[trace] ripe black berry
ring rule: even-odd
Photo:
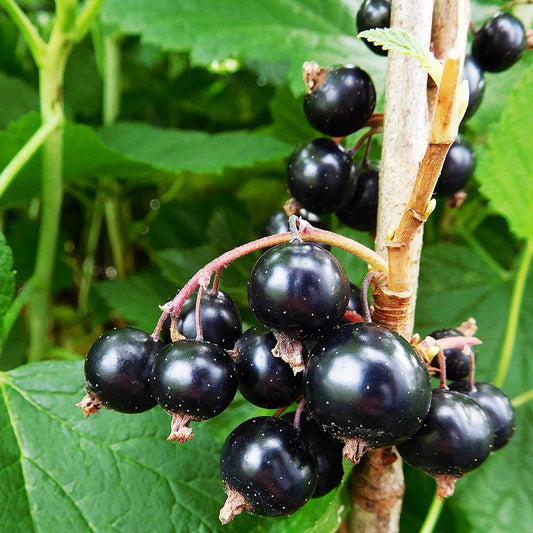
[[[319,333],[338,323],[343,317],[349,298],[349,282],[343,267],[333,255],[318,244],[303,242],[296,242],[277,245],[266,252],[258,259],[251,272],[248,285],[248,298],[251,310],[262,324],[277,331],[300,336],[306,336]]]
[[[456,141],[451,146],[446,156],[442,169],[441,174],[438,179],[434,192],[435,195],[442,196],[452,195],[464,187],[467,182],[473,175],[476,161],[475,154],[469,144],[464,141]]]
[[[341,222],[355,229],[363,231],[372,231],[376,230],[378,202],[378,188],[379,168],[372,166],[364,166],[358,171],[355,191],[350,200],[336,213]]]
[[[162,343],[154,341],[150,335],[136,328],[125,327],[106,332],[91,346],[85,361],[86,388],[89,396],[93,396],[107,408],[126,413],[134,413],[146,411],[155,406],[156,402],[150,390],[148,381],[153,362],[156,355],[162,347]]]
[[[324,335],[311,352],[304,374],[305,397],[311,414],[327,431],[344,441],[353,440],[353,449],[345,446],[345,457],[357,462],[366,449],[394,445],[406,439],[418,430],[428,411],[431,397],[431,389],[428,371],[417,353],[407,341],[394,332],[376,324],[359,323],[341,326]]]
[[[363,311],[361,299],[361,289],[357,286],[351,283],[350,284],[350,295],[348,304],[347,311],[352,311],[356,312],[361,315],[363,315]]]
[[[202,296],[201,307],[201,323],[204,340],[214,343],[224,348],[229,349],[233,348],[236,340],[242,334],[242,326],[239,312],[232,299],[224,292],[219,289],[217,292],[205,291]],[[196,292],[187,299],[180,312],[177,323],[178,329],[186,338],[195,339],[197,334],[196,329]]]
[[[298,430],[288,422],[275,417],[256,417],[241,424],[228,436],[221,451],[220,462],[220,471],[228,498],[220,514],[220,520],[225,523],[244,510],[250,513],[271,517],[286,516],[296,511],[310,499],[315,489],[318,470],[316,458],[299,434]]]
[[[343,478],[342,451],[343,446],[341,442],[322,429],[312,418],[309,413],[304,411],[301,416],[299,430],[300,430],[301,438],[305,440],[316,457],[318,465],[318,482],[313,494],[313,498],[323,496],[339,485]],[[294,422],[295,411],[282,415],[283,419],[291,423]]]
[[[438,495],[446,496],[453,492],[453,481],[481,465],[492,449],[493,427],[488,414],[477,402],[465,395],[453,391],[434,389],[429,412],[420,430],[408,440],[398,446],[399,453],[408,464],[433,476],[438,476]]]
[[[229,406],[237,391],[238,380],[232,359],[224,349],[217,345],[206,341],[182,340],[166,345],[155,360],[150,377],[150,387],[157,402],[168,412],[179,416],[169,440],[183,441],[192,438],[192,432],[187,426],[188,422],[209,419],[221,413]]]
[[[509,13],[498,13],[490,19],[475,33],[472,45],[472,55],[482,69],[491,72],[499,72],[507,69],[517,62],[526,48],[527,43],[525,30],[521,21]]]
[[[465,394],[480,404],[487,412],[491,420],[494,427],[494,433],[493,450],[499,449],[506,445],[514,434],[516,427],[516,421],[513,407],[508,397],[498,388],[490,384],[481,382],[476,382],[473,390],[468,383],[464,382],[455,382],[450,385],[450,389]]]
[[[461,380],[467,378],[470,372],[470,354],[475,352],[473,346],[467,345],[463,350],[456,348],[451,348],[443,350],[446,367],[446,375],[447,379],[455,381]],[[459,336],[463,335],[461,332],[455,329],[441,329],[432,332],[430,336],[436,339]],[[432,360],[431,365],[435,368],[439,368],[438,358],[436,357]]]
[[[305,96],[304,103],[304,112],[311,125],[324,134],[336,137],[342,137],[350,134],[361,128],[372,115],[376,101],[375,89],[371,79],[367,73],[358,67],[350,66],[330,68],[323,82],[315,86],[312,91]]]
[[[287,214],[283,210],[279,210],[267,219],[261,232],[261,236],[265,236],[274,235],[290,231]],[[296,214],[300,217],[309,222],[315,227],[320,229],[329,230],[328,225],[317,215],[303,208]]]
[[[356,172],[355,164],[344,148],[329,138],[319,138],[298,146],[290,156],[287,169],[289,190],[292,196],[304,207],[317,213],[326,213],[333,212],[340,208],[352,194],[355,186]]]
[[[235,363],[239,381],[239,390],[248,401],[260,407],[272,409],[288,405],[294,401],[303,392],[301,372],[295,375],[289,364],[280,358],[273,355],[272,351],[277,341],[272,333],[260,327],[251,327],[236,342],[237,357]]]
[[[463,79],[467,80],[469,88],[469,102],[463,120],[466,120],[472,116],[480,105],[484,93],[485,83],[483,71],[475,60],[470,56],[465,57],[463,72]]]
[[[367,30],[375,28],[386,28],[390,27],[391,8],[391,0],[364,0],[361,5],[357,13],[356,23],[358,33]],[[375,53],[383,56],[387,56],[387,51],[380,46],[377,46],[365,39],[362,41]]]

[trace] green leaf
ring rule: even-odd
[[[430,51],[420,43],[416,37],[409,32],[402,29],[380,28],[376,28],[364,31],[358,34],[358,38],[365,38],[370,42],[381,47],[385,50],[389,50],[401,53],[417,60],[420,66],[430,75],[437,85],[440,83],[442,72],[442,65],[433,55]]]
[[[15,273],[13,270],[13,255],[11,249],[7,244],[4,236],[0,231],[0,324],[13,299],[15,292]],[[4,334],[3,329],[0,329],[0,347],[4,340]]]
[[[161,129],[146,124],[122,123],[103,128],[99,134],[107,145],[134,161],[167,172],[216,173],[228,168],[241,168],[250,166],[255,163],[277,160],[287,156],[291,149],[289,145],[265,135],[251,132],[233,132],[213,134],[196,131],[188,131]]]
[[[31,111],[36,111],[39,107],[39,101],[37,93],[26,83],[18,78],[12,77],[0,72],[0,100],[3,104],[0,108],[0,129],[4,129],[12,121]]]
[[[382,87],[386,62],[378,59],[361,43],[355,38],[354,14],[342,0],[291,0],[252,0],[247,2],[245,7],[230,0],[184,0],[177,2],[166,0],[155,3],[148,0],[107,0],[102,11],[104,20],[118,25],[123,33],[141,35],[144,41],[172,51],[190,51],[192,64],[208,65],[214,60],[223,60],[230,57],[249,62],[253,67],[258,62],[265,64],[288,63],[288,76],[291,90],[299,95],[305,91],[301,70],[303,63],[308,60],[314,60],[323,65],[355,63],[370,73],[377,87]]]
[[[112,281],[102,282],[96,285],[97,291],[112,310],[118,311],[120,315],[137,327],[150,333],[154,328],[161,313],[158,306],[163,304],[171,298],[180,287],[165,280],[157,269],[138,272]]]
[[[533,136],[533,107],[523,104],[530,100],[533,77],[533,64],[522,75],[520,81],[512,92],[507,106],[503,113],[499,122],[491,131],[489,135],[488,148],[480,162],[475,174],[481,185],[481,192],[490,200],[491,206],[507,220],[512,231],[519,237],[527,239],[533,238],[533,181],[530,176],[533,165],[533,153],[531,149],[531,140]]]

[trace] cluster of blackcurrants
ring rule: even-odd
[[[448,495],[455,480],[481,464],[491,452],[507,443],[514,430],[514,414],[510,402],[500,390],[486,383],[460,382],[432,390],[428,367],[415,348],[395,332],[371,322],[347,322],[346,311],[360,311],[357,288],[351,286],[340,262],[321,245],[296,239],[273,247],[262,254],[249,275],[248,292],[250,308],[261,324],[241,333],[240,316],[230,297],[220,290],[203,292],[199,308],[192,297],[185,303],[176,326],[188,339],[161,341],[135,328],[119,328],[102,335],[89,350],[85,365],[87,395],[80,404],[86,415],[103,407],[127,413],[143,412],[158,404],[172,416],[170,440],[187,441],[194,436],[188,424],[212,418],[229,407],[238,389],[252,405],[279,411],[273,416],[256,417],[244,422],[231,432],[221,450],[220,469],[228,499],[219,516],[224,523],[242,511],[273,517],[291,515],[313,497],[322,496],[340,484],[343,475],[342,456],[356,463],[367,450],[397,445],[401,456],[411,465],[436,477],[441,495]],[[449,377],[459,380],[472,375],[470,361],[474,359],[469,345],[445,349]],[[433,332],[434,339],[451,339],[462,333],[453,329]],[[286,407],[296,403],[297,411],[280,416]]]

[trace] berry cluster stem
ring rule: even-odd
[[[238,247],[223,254],[206,265],[195,274],[177,294],[174,299],[161,306],[162,313],[151,337],[157,340],[167,315],[177,316],[186,300],[200,284],[206,286],[213,275],[237,259],[255,251],[293,240],[294,236],[291,232],[287,232],[258,239]],[[299,235],[304,242],[318,242],[340,248],[353,254],[368,263],[376,271],[383,274],[387,274],[387,264],[377,253],[358,242],[332,232],[315,228],[307,223],[300,228]]]

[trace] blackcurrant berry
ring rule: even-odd
[[[406,439],[419,429],[428,411],[431,397],[431,389],[428,371],[413,347],[399,335],[382,326],[366,323],[343,325],[324,335],[311,352],[304,373],[305,396],[309,410],[315,419],[329,432],[346,443],[344,452],[346,458],[356,462],[367,449],[394,445]]]
[[[470,354],[475,352],[473,346],[467,345],[464,349],[452,348],[442,350],[445,358],[446,374],[447,379],[455,381],[461,380],[467,378],[470,372]],[[455,329],[441,329],[432,332],[430,336],[436,339],[439,339],[447,337],[462,336],[463,334],[459,331]],[[431,361],[431,366],[435,368],[439,368],[438,358],[437,356]]]
[[[366,123],[373,113],[376,101],[375,88],[369,75],[360,68],[352,66],[330,68],[323,82],[316,85],[310,93],[306,94],[304,101],[304,112],[311,125],[324,134],[336,137],[342,137],[350,134],[361,128]]]
[[[150,377],[150,387],[157,402],[168,412],[177,416],[170,439],[183,441],[192,438],[192,431],[186,426],[191,420],[198,421],[211,418],[221,413],[229,406],[237,391],[238,381],[233,362],[228,353],[218,345],[205,341],[181,340],[165,346],[155,360]]]
[[[437,492],[439,496],[447,496],[452,493],[455,479],[480,466],[492,449],[493,427],[488,414],[477,402],[465,395],[453,391],[434,389],[429,412],[420,430],[405,442],[398,446],[399,453],[408,464],[437,478],[438,487]]]
[[[303,337],[321,332],[338,323],[343,317],[349,298],[349,282],[343,267],[333,255],[318,244],[306,242],[292,242],[275,246],[263,254],[258,260],[251,271],[248,284],[248,297],[250,308],[259,321],[269,328],[289,334]]]
[[[451,146],[447,154],[439,177],[434,192],[436,196],[445,196],[452,195],[464,187],[468,180],[473,176],[475,168],[476,160],[475,154],[469,144],[464,141],[455,141]]]
[[[490,19],[475,33],[472,45],[472,55],[482,69],[491,72],[499,72],[507,69],[519,60],[527,45],[526,34],[524,27],[520,20],[509,13],[498,13]]]
[[[372,166],[363,166],[357,173],[356,187],[350,200],[336,213],[340,221],[355,229],[363,231],[375,231],[377,222],[378,194],[379,168]]]
[[[375,28],[386,28],[390,27],[391,8],[391,0],[364,0],[361,5],[357,13],[356,21],[358,33],[367,30]],[[365,39],[362,41],[375,53],[383,56],[387,56],[387,51],[380,46],[377,46]]]
[[[294,150],[289,159],[287,172],[288,176],[288,185],[291,195],[304,207],[317,213],[327,213],[337,211],[351,196],[355,187],[356,171],[355,164],[347,151],[341,146],[329,138],[319,138],[299,146]]]
[[[515,432],[516,424],[514,409],[508,397],[498,388],[490,384],[482,382],[476,382],[473,390],[467,382],[461,382],[455,382],[450,385],[450,389],[465,394],[479,403],[487,412],[491,420],[494,427],[494,434],[493,449],[496,450],[501,448],[507,444]]]
[[[361,289],[357,286],[351,283],[350,284],[350,295],[348,304],[347,311],[352,311],[356,312],[361,315],[363,315],[363,311],[361,299]]]
[[[300,430],[301,438],[305,440],[316,457],[318,465],[318,482],[313,494],[313,498],[320,497],[326,494],[339,485],[343,478],[342,451],[343,446],[341,442],[326,432],[314,421],[309,413],[305,411],[301,414],[299,430]],[[295,411],[282,415],[283,419],[291,423],[294,422]]]
[[[133,413],[142,412],[150,409],[156,405],[156,401],[152,395],[148,382],[155,356],[162,348],[162,343],[154,341],[150,335],[136,328],[124,327],[105,332],[90,348],[85,361],[85,373],[88,396],[92,396],[104,406],[110,409],[126,413]]]
[[[303,391],[301,372],[295,375],[290,365],[279,357],[275,357],[272,353],[277,341],[273,334],[264,328],[252,327],[245,332],[237,341],[236,346],[237,354],[235,364],[239,380],[239,390],[248,401],[260,407],[272,409],[291,404]]]
[[[467,108],[463,120],[466,120],[472,116],[480,105],[484,93],[485,83],[483,71],[475,60],[471,56],[467,56],[464,61],[463,74],[463,79],[467,80],[469,88],[469,99]]]
[[[221,450],[220,463],[220,471],[228,498],[220,514],[221,523],[226,523],[243,510],[258,515],[272,517],[286,516],[296,511],[310,499],[315,489],[318,471],[316,458],[300,435],[298,430],[287,421],[272,417],[256,417],[241,424],[228,436]]]
[[[201,303],[201,323],[204,340],[217,344],[222,347],[228,349],[233,348],[236,340],[242,333],[242,326],[239,312],[232,299],[220,289],[216,292],[208,290],[203,293]],[[185,301],[177,320],[178,331],[187,338],[192,339],[196,338],[196,292]]]

